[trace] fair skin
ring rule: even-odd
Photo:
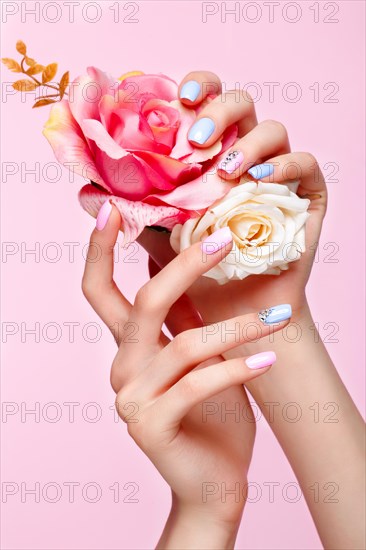
[[[240,316],[253,315],[262,308],[283,303],[291,303],[293,311],[292,322],[301,336],[295,344],[280,330],[255,342],[235,342],[235,346],[212,353],[200,361],[219,354],[226,360],[225,365],[254,353],[272,349],[276,352],[277,362],[264,376],[235,380],[223,390],[206,396],[198,382],[188,386],[199,400],[194,403],[187,416],[193,445],[197,433],[212,437],[212,446],[204,445],[207,455],[202,457],[201,478],[193,481],[196,489],[205,479],[244,483],[254,440],[254,424],[248,422],[234,423],[229,416],[224,424],[217,415],[209,417],[207,423],[202,423],[202,408],[196,404],[205,401],[230,404],[237,403],[248,408],[248,397],[240,384],[245,383],[262,411],[285,453],[297,477],[323,544],[327,548],[357,549],[364,547],[363,519],[364,515],[364,423],[343,384],[321,340],[317,336],[305,292],[327,204],[327,195],[324,179],[314,157],[307,153],[291,153],[287,131],[279,122],[267,121],[258,124],[253,104],[247,96],[237,103],[234,96],[220,97],[221,83],[213,73],[197,72],[188,74],[180,85],[189,80],[195,80],[201,84],[209,82],[216,86],[218,97],[205,107],[199,116],[211,118],[215,123],[215,131],[202,147],[207,147],[217,140],[227,126],[237,121],[239,130],[239,140],[231,150],[242,150],[245,161],[232,175],[219,173],[223,177],[234,181],[251,166],[263,162],[275,164],[274,174],[262,180],[281,183],[293,179],[301,179],[297,194],[311,198],[310,217],[306,229],[306,250],[300,260],[279,276],[253,276],[221,286],[212,280],[197,275],[184,287],[178,286],[182,299],[168,292],[169,282],[156,286],[158,296],[169,294],[171,301],[165,304],[164,315],[168,327],[174,336],[188,329],[201,330],[202,322],[214,323]],[[202,504],[202,500],[185,498],[176,489],[180,473],[175,456],[170,465],[172,477],[160,469],[172,487],[173,495],[172,511],[159,544],[159,548],[232,548],[244,504],[227,501],[223,507],[219,502]],[[114,210],[105,229],[92,235],[92,242],[98,242],[106,252],[104,261],[85,266],[84,290],[90,302],[108,326],[125,322],[126,316],[122,312],[128,305],[112,281],[111,249],[118,233],[118,215]],[[175,256],[169,245],[169,235],[146,230],[139,240],[151,256],[151,271],[158,274],[151,280],[156,282]],[[119,360],[113,363],[112,384],[117,393],[123,385],[130,388],[128,360],[120,370]],[[296,403],[303,413],[298,422],[291,422],[278,412],[290,402]],[[211,463],[206,457],[214,455],[221,467],[214,472],[205,470]],[[144,303],[161,304],[152,292],[143,291]],[[337,408],[336,421],[326,422],[324,416],[336,409],[326,409],[328,403]],[[314,422],[313,403],[319,403],[321,413],[319,422]],[[187,107],[198,104],[205,98],[202,92],[194,103],[183,100]],[[189,446],[188,464],[192,464],[196,449]],[[328,484],[336,491],[334,503],[325,497],[331,492]],[[226,459],[213,450],[231,449]],[[154,314],[145,311],[149,331]],[[319,498],[314,498],[314,483],[319,485]],[[142,318],[135,314],[131,318],[140,325]],[[194,538],[188,541],[188,521]],[[150,345],[143,342],[143,350],[150,350]],[[188,354],[191,346],[186,342],[184,349]],[[174,403],[168,409],[174,418]],[[159,467],[160,463],[154,455],[153,462]],[[99,296],[103,296],[102,310]],[[188,481],[182,476],[183,486]],[[187,370],[182,369],[183,380]],[[206,262],[204,272],[210,267]]]
[[[211,255],[203,254],[199,243],[180,254],[139,290],[133,306],[126,300],[113,281],[113,251],[121,221],[118,211],[114,206],[106,226],[102,231],[94,230],[90,242],[102,252],[100,261],[87,261],[83,283],[84,294],[95,310],[110,327],[118,324],[123,328],[116,337],[119,349],[112,366],[111,383],[117,395],[116,404],[118,412],[127,425],[129,433],[155,465],[172,489],[173,505],[170,517],[158,548],[232,548],[245,502],[224,502],[218,495],[205,504],[202,499],[204,482],[232,485],[238,482],[245,486],[254,440],[254,422],[224,424],[217,418],[203,422],[200,405],[205,400],[216,403],[239,400],[250,409],[242,384],[267,372],[270,366],[256,370],[249,369],[245,362],[246,356],[223,361],[222,354],[240,344],[250,342],[250,334],[242,330],[247,324],[256,324],[264,337],[271,332],[271,326],[261,323],[257,313],[239,316],[221,323],[215,336],[206,336],[203,328],[195,328],[181,332],[171,342],[160,330],[172,306],[188,288],[209,268],[217,264],[230,251],[231,245]],[[131,325],[138,329],[133,339],[129,337]],[[275,331],[281,330],[289,321],[275,325]],[[221,334],[232,331],[225,339]],[[239,326],[240,330],[233,332],[233,328]]]

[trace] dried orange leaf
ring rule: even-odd
[[[38,84],[30,80],[24,79],[17,81],[13,83],[13,88],[18,91],[26,92],[27,91],[31,91],[37,88]]]
[[[45,67],[44,66],[39,64],[35,64],[35,65],[29,68],[26,72],[27,75],[34,75],[39,73],[43,71]]]
[[[47,105],[51,104],[56,102],[56,100],[48,99],[40,99],[34,104],[32,108],[36,108]]]
[[[26,46],[24,42],[20,40],[16,42],[16,48],[19,53],[23,55],[26,55]]]
[[[13,72],[22,72],[22,70],[18,62],[12,59],[8,58],[2,58],[2,62],[7,66],[7,68]]]
[[[47,65],[42,74],[42,83],[44,84],[52,80],[56,74],[58,66],[57,63],[52,63],[48,65]]]
[[[25,57],[25,61],[28,66],[33,67],[36,63],[37,62],[33,59],[26,56]]]
[[[59,87],[60,93],[60,98],[61,100],[69,83],[69,71],[68,71],[66,72],[65,72],[61,79]]]

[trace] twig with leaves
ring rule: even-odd
[[[56,75],[58,67],[58,63],[51,63],[47,65],[42,65],[36,62],[34,59],[27,56],[27,49],[25,43],[19,39],[16,44],[16,49],[23,57],[19,64],[16,60],[9,58],[2,58],[2,62],[6,65],[9,70],[15,73],[22,73],[30,78],[18,80],[13,83],[13,88],[18,91],[23,92],[33,91],[41,86],[44,86],[56,91],[55,93],[39,96],[33,106],[35,108],[51,104],[62,100],[63,96],[67,94],[66,89],[69,83],[69,71],[64,73],[59,83],[49,84]],[[42,81],[33,76],[42,73]]]

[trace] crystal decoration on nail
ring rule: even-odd
[[[220,164],[220,167],[224,169],[227,163],[228,163],[234,159],[239,155],[239,151],[233,151],[227,155]]]
[[[259,312],[258,315],[259,318],[264,324],[267,318],[273,310],[271,309],[273,308],[268,308],[270,309],[266,309]]]

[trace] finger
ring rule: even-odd
[[[152,279],[138,291],[130,317],[130,321],[135,322],[139,328],[140,339],[147,345],[155,345],[159,338],[162,325],[171,307],[186,290],[202,275],[217,264],[230,252],[232,245],[232,235],[229,228],[225,227],[208,236],[203,242],[196,243],[179,254]]]
[[[241,139],[237,141],[231,150],[227,152],[226,156],[217,166],[219,175],[227,179],[233,179],[239,177],[254,165],[261,164],[265,158],[284,154],[290,152],[290,146],[287,131],[283,124],[279,122],[271,120],[267,120],[260,123],[255,127]]]
[[[174,336],[186,330],[203,326],[203,322],[201,317],[187,294],[183,294],[178,299],[171,307],[165,319],[165,324],[169,331]],[[153,277],[158,274],[161,270],[151,257],[150,255],[148,264],[150,277]]]
[[[323,219],[325,215],[327,206],[327,190],[325,180],[317,161],[312,154],[303,152],[297,152],[268,159],[264,165],[254,167],[258,173],[267,174],[269,165],[271,174],[260,178],[265,183],[273,182],[284,183],[294,182],[299,183],[297,193],[300,197],[309,199],[310,202],[308,210],[311,215],[306,223],[306,250],[301,260],[307,261],[308,257],[314,256],[319,240]],[[300,269],[300,264],[294,264],[294,269]],[[252,168],[249,173],[253,172]]]
[[[255,342],[264,337],[284,328],[288,323],[292,313],[291,307],[288,303],[266,309],[261,312],[236,317],[222,322],[196,329],[186,331],[180,334],[166,346],[147,368],[143,373],[149,381],[149,395],[159,395],[168,387],[175,383],[195,366],[217,355],[221,355],[231,349],[245,343]]]
[[[238,122],[239,124],[239,135],[242,136],[254,128],[257,123],[257,119],[254,106],[252,99],[246,91],[239,95],[234,91],[230,91],[215,98],[201,110],[196,120],[188,132],[188,139],[193,143],[195,147],[209,147],[218,140],[228,126]]]
[[[267,372],[276,360],[275,352],[269,351],[244,358],[239,358],[225,361],[200,369],[192,371],[181,379],[158,398],[153,406],[155,409],[154,416],[164,419],[164,429],[174,429],[194,406],[235,385],[241,385]]]
[[[265,160],[265,164],[253,167],[249,170],[249,174],[264,182],[275,182],[279,183],[283,182],[300,181],[300,184],[297,190],[298,196],[311,199],[311,208],[326,208],[327,198],[327,190],[325,180],[317,161],[312,154],[303,152],[294,152]]]
[[[186,75],[179,86],[179,97],[182,103],[188,107],[191,106],[195,106],[199,104],[209,95],[213,95],[215,96],[221,93],[221,83],[220,79],[216,74],[209,71],[193,71]]]
[[[103,205],[98,214],[96,227],[91,235],[82,283],[82,290],[88,301],[96,312],[110,329],[114,335],[118,344],[120,339],[121,325],[125,323],[131,306],[118,289],[113,279],[114,262],[113,257],[113,249],[118,236],[121,220],[118,210],[108,200]]]

